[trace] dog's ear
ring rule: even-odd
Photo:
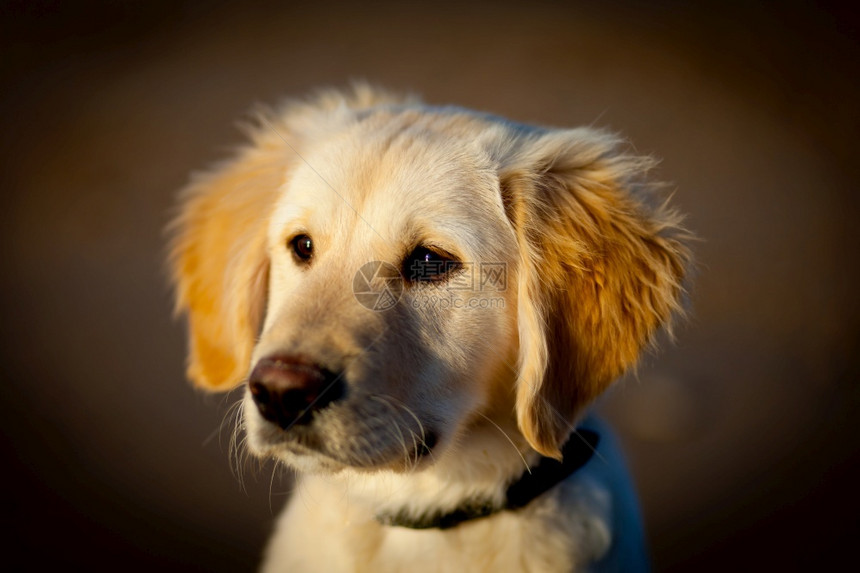
[[[689,258],[679,215],[663,204],[653,204],[652,189],[644,177],[654,161],[625,154],[617,138],[588,128],[526,135],[510,154],[500,174],[504,205],[517,235],[519,254],[517,293],[520,348],[516,404],[519,427],[533,448],[545,455],[560,458],[560,450],[582,410],[630,365],[661,325],[667,324],[674,312],[680,310],[681,285]]]
[[[227,390],[238,384],[246,374],[255,340],[265,313],[268,278],[268,259],[266,251],[268,216],[273,208],[277,193],[283,183],[289,159],[286,146],[270,140],[269,145],[257,145],[243,150],[232,160],[196,177],[181,194],[181,213],[174,223],[174,234],[170,258],[177,299],[177,312],[187,312],[189,325],[189,354],[187,375],[197,386],[211,390]]]

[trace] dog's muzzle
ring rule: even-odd
[[[249,378],[249,389],[254,402],[263,418],[285,429],[298,425],[304,425],[311,422],[315,414],[343,396],[345,391],[342,373],[337,374],[296,356],[271,356],[260,360],[254,368]]]

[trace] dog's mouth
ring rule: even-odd
[[[411,409],[389,397],[354,392],[346,399],[328,404],[325,408],[313,410],[309,408],[297,410],[294,418],[289,420],[266,415],[269,404],[261,406],[249,388],[245,403],[245,423],[250,451],[262,457],[273,457],[289,463],[315,461],[330,470],[338,467],[365,470],[389,469],[396,471],[412,471],[425,464],[432,463],[433,453],[439,443],[439,435]]]

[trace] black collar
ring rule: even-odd
[[[467,521],[488,516],[504,510],[511,511],[521,509],[586,464],[591,458],[599,441],[599,436],[596,432],[586,429],[578,429],[562,448],[562,462],[543,456],[530,472],[526,472],[508,487],[504,502],[500,505],[485,501],[473,501],[464,503],[448,513],[435,512],[416,518],[403,512],[391,515],[379,515],[375,518],[384,525],[403,527],[414,529],[449,529]]]

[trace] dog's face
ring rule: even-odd
[[[406,469],[422,461],[432,450],[444,450],[478,411],[487,406],[493,383],[504,377],[511,388],[515,374],[513,303],[505,298],[504,272],[515,260],[516,240],[502,203],[498,179],[477,147],[420,129],[405,137],[403,133],[416,118],[390,115],[384,122],[356,125],[307,153],[286,180],[273,206],[265,251],[270,265],[267,309],[260,338],[254,349],[245,412],[250,448],[261,454],[280,458],[300,467],[335,469],[341,467]],[[276,399],[276,385],[286,384],[297,404],[260,405]],[[492,285],[480,283],[482,267],[501,271]]]
[[[514,418],[524,441],[541,454],[557,455],[581,410],[633,361],[655,331],[677,307],[686,257],[677,218],[664,207],[649,207],[642,194],[644,161],[619,153],[615,139],[589,130],[539,131],[460,111],[396,105],[377,94],[360,91],[352,97],[328,94],[312,104],[295,105],[263,121],[253,142],[237,159],[194,183],[186,195],[172,254],[180,308],[189,310],[191,329],[190,377],[205,388],[229,388],[245,380],[244,418],[251,450],[306,470],[412,470],[447,452],[480,420]]]

